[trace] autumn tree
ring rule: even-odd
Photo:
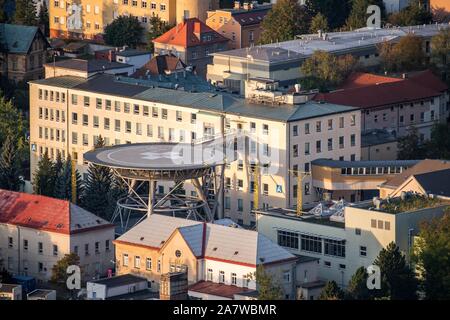
[[[413,34],[409,34],[406,36],[401,38],[398,43],[384,42],[379,48],[379,52],[382,65],[385,71],[400,72],[406,72],[424,68],[425,64],[426,58],[422,45],[422,38]]]
[[[388,18],[388,22],[393,25],[400,26],[407,26],[416,25],[429,24],[432,20],[432,15],[430,11],[426,9],[423,5],[423,0],[412,0],[408,6],[398,12],[391,14]]]
[[[262,44],[292,40],[298,35],[303,34],[308,32],[311,19],[304,6],[299,5],[298,0],[279,0],[267,14],[262,23],[262,32],[260,40]]]
[[[431,52],[430,61],[433,71],[437,74],[441,75],[441,78],[445,81],[450,85],[450,29],[448,28],[442,30],[436,35],[432,37],[430,47],[431,45]]]
[[[323,32],[328,32],[329,30],[328,22],[326,17],[323,14],[319,13],[312,18],[312,19],[309,31],[312,33],[316,33],[320,30]]]
[[[281,300],[283,297],[283,292],[281,287],[271,273],[265,270],[263,265],[258,265],[258,266],[255,272],[248,275],[247,276],[248,279],[251,279],[256,281],[258,293],[258,300]]]
[[[421,224],[418,239],[414,246],[415,248],[414,260],[417,268],[421,276],[421,287],[425,294],[426,299],[437,300],[450,300],[450,207],[448,207],[443,217],[434,219],[429,222],[424,222]]]

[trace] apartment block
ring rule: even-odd
[[[181,23],[185,17],[197,17],[203,20],[206,20],[206,11],[218,8],[218,1],[214,0],[106,0],[82,0],[78,1],[62,0],[49,0],[50,36],[53,38],[68,38],[102,40],[102,35],[105,27],[118,17],[124,15],[129,15],[136,16],[147,31],[150,27],[149,21],[151,17],[156,15],[169,24]]]
[[[50,280],[52,273],[52,267],[67,254],[74,253],[79,256],[83,280],[98,276],[106,276],[107,270],[113,268],[111,261],[114,257],[113,241],[114,237],[114,225],[67,201],[36,195],[0,190],[0,260],[6,270],[14,275],[21,275],[30,276],[42,281]]]

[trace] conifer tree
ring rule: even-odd
[[[36,8],[35,4],[33,0],[16,0],[16,3],[14,19],[14,23],[24,25],[33,26],[37,25],[38,21],[36,12]]]
[[[13,136],[8,136],[3,146],[0,157],[0,188],[9,190],[14,191],[19,191],[21,183],[19,177],[20,166],[18,157],[17,148],[16,144]]]
[[[54,195],[54,191],[56,176],[54,169],[54,165],[50,159],[46,151],[40,160],[39,160],[37,168],[34,177],[33,186],[35,194],[43,195],[53,197]]]

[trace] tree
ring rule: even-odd
[[[298,35],[307,33],[309,29],[309,24],[311,17],[307,12],[304,6],[300,6],[297,0],[279,0],[267,14],[262,23],[262,32],[260,40],[262,44],[285,41],[294,39]]]
[[[6,23],[8,19],[8,17],[6,13],[5,7],[6,1],[4,0],[0,0],[0,23]]]
[[[134,48],[141,42],[143,34],[143,28],[137,17],[133,16],[120,16],[105,27],[104,38],[106,44],[118,47],[126,45]]]
[[[73,201],[72,196],[72,161],[70,155],[69,155],[66,161],[63,162],[61,168],[58,172],[55,183],[55,188],[54,197],[57,198],[66,200]],[[77,203],[82,193],[83,188],[82,187],[82,183],[81,176],[77,169],[75,173],[76,177],[76,191],[77,199],[75,199],[75,203]]]
[[[396,13],[391,14],[388,18],[389,23],[393,25],[400,26],[407,26],[416,25],[429,24],[432,20],[432,15],[430,11],[425,8],[422,4],[423,0],[413,0],[408,6]]]
[[[348,55],[337,57],[325,51],[316,51],[312,56],[305,61],[301,67],[301,72],[305,78],[300,81],[304,89],[311,89],[318,88],[322,91],[325,91],[339,84],[353,71],[357,69],[358,62],[352,55]]]
[[[46,151],[39,161],[37,167],[34,177],[33,186],[35,194],[43,195],[51,197],[54,195],[54,188],[56,176],[54,170],[53,164],[49,158],[48,154]]]
[[[49,14],[48,9],[46,3],[46,1],[42,1],[41,5],[40,6],[38,17],[38,24],[40,27],[45,36],[48,37],[49,35]]]
[[[445,81],[450,85],[450,29],[447,28],[442,30],[436,35],[432,37],[431,42],[431,52],[430,61],[433,71],[437,74],[441,75],[441,78]]]
[[[170,30],[173,26],[172,26],[166,22],[161,20],[158,16],[152,16],[149,21],[150,26],[151,26],[147,36],[148,40],[148,49],[153,52],[154,50],[154,45],[152,41],[153,40],[158,37]]]
[[[381,11],[381,17],[384,17],[385,13],[385,9],[383,0],[351,0],[351,10],[349,15],[346,21],[346,29],[350,30],[362,28],[367,26],[367,19],[369,15],[367,12],[367,8],[371,5],[376,5],[380,7]]]
[[[108,208],[110,204],[110,199],[109,199],[112,186],[113,176],[110,168],[93,164],[90,164],[88,169],[87,176],[84,187],[83,196],[81,200],[82,207],[91,212],[102,217],[106,217],[108,212]],[[94,149],[102,148],[105,144],[104,140],[100,135]]]
[[[450,159],[450,126],[446,123],[437,123],[432,126],[431,132],[431,138],[429,142],[425,145],[427,152],[427,157],[437,159]]]
[[[20,188],[21,182],[19,178],[20,166],[17,150],[16,143],[12,136],[8,136],[3,146],[2,151],[0,157],[0,188],[14,191],[18,191]]]
[[[410,160],[423,159],[425,156],[425,149],[420,142],[418,131],[416,127],[412,127],[408,134],[398,139],[398,149],[397,158],[400,160]]]
[[[281,300],[283,297],[283,293],[281,288],[279,284],[274,280],[272,275],[264,269],[264,265],[258,265],[255,272],[248,275],[248,279],[255,279],[256,281],[258,293],[258,300]]]
[[[14,23],[24,25],[33,26],[37,25],[38,20],[37,19],[36,9],[35,4],[33,0],[17,0],[16,3],[14,18]]]
[[[339,287],[335,281],[328,281],[325,286],[322,290],[319,296],[319,300],[342,300],[344,297],[344,291]]]
[[[320,30],[324,32],[328,32],[329,31],[328,22],[326,17],[320,13],[318,13],[312,18],[311,25],[309,31],[312,33],[316,33]]]
[[[351,8],[351,4],[349,0],[306,0],[305,4],[307,9],[311,16],[314,16],[320,13],[324,15],[327,18],[330,29],[334,30],[343,26],[350,12]]]
[[[433,22],[442,23],[449,23],[450,21],[450,12],[445,9],[446,8],[440,7],[433,7],[432,10]]]
[[[367,300],[371,298],[371,294],[369,288],[368,290],[367,283],[368,275],[366,271],[365,267],[361,267],[356,270],[351,279],[347,288],[347,294],[350,299],[361,300]]]
[[[381,287],[380,294],[384,297],[388,297],[393,300],[413,300],[417,298],[416,292],[417,290],[417,281],[414,274],[406,263],[405,256],[400,251],[397,245],[392,241],[387,247],[382,249],[373,264],[379,266],[381,274]]]
[[[406,72],[421,69],[425,66],[426,57],[422,47],[422,38],[413,34],[409,34],[406,36],[401,38],[398,43],[394,44],[389,42],[384,42],[379,48],[379,52],[382,65],[385,71],[402,72]]]
[[[423,222],[420,227],[419,237],[415,246],[414,260],[422,279],[421,287],[425,293],[426,299],[437,300],[450,300],[450,207],[447,207],[446,211],[443,217],[434,219],[429,222]]]
[[[80,263],[80,259],[78,255],[74,253],[69,253],[71,254],[67,254],[53,265],[52,270],[51,281],[55,283],[64,284],[66,283],[68,275],[67,274],[67,268],[72,265],[77,265],[78,267]]]

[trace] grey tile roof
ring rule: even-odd
[[[120,51],[116,52],[116,56],[129,57],[137,56],[142,55],[146,55],[151,54],[151,51],[145,51],[133,49],[127,49],[123,51]]]
[[[33,26],[29,26],[10,24],[0,24],[0,41],[2,46],[10,53],[18,53],[23,54],[28,52],[33,41],[37,33],[40,32],[38,27]]]
[[[403,166],[410,167],[420,162],[420,160],[388,160],[366,161],[342,161],[326,159],[316,159],[311,162],[312,165],[324,166],[334,168],[358,167],[371,167],[394,166]]]
[[[441,170],[414,175],[415,178],[426,192],[428,194],[433,194],[439,196],[450,196],[450,169]]]
[[[88,282],[105,285],[109,288],[117,287],[129,284],[133,284],[139,282],[147,281],[147,279],[142,277],[140,277],[130,274],[123,274],[125,275],[121,275],[109,278],[102,279]]]
[[[61,60],[54,63],[49,63],[45,66],[54,66],[59,68],[70,69],[80,71],[88,72],[88,73],[101,71],[106,70],[126,68],[131,67],[131,65],[123,63],[116,62],[112,62],[105,60],[99,60],[69,59],[64,59],[66,60]]]
[[[124,77],[118,77],[107,74],[100,74],[89,79],[82,79],[68,76],[38,80],[31,82],[47,85],[59,86],[59,82],[64,87],[80,90],[99,93],[132,98],[140,100],[201,109],[201,110],[239,115],[284,122],[294,121],[307,119],[339,113],[357,110],[357,108],[329,103],[310,101],[304,104],[296,105],[261,105],[251,103],[244,99],[228,93],[216,92],[209,91],[205,92],[193,92],[155,87],[153,82],[147,82],[143,80],[129,78],[126,82]]]

